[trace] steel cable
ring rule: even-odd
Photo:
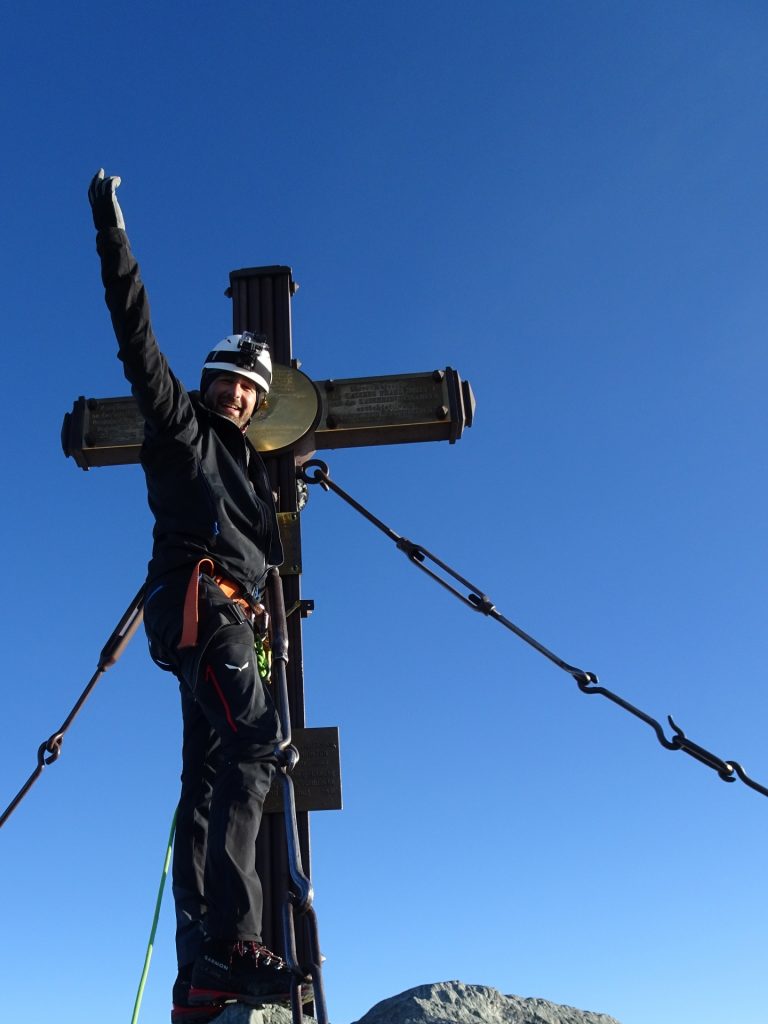
[[[768,788],[750,777],[739,763],[733,760],[725,760],[688,738],[671,716],[667,716],[673,735],[668,738],[660,722],[613,691],[599,684],[598,676],[568,663],[498,611],[487,595],[450,566],[421,545],[404,538],[376,516],[331,479],[327,464],[321,460],[308,460],[299,471],[299,477],[308,484],[318,484],[326,491],[332,491],[382,532],[408,557],[409,561],[470,608],[495,620],[572,677],[583,694],[602,696],[645,723],[652,729],[661,745],[669,751],[680,750],[714,771],[725,782],[734,782],[738,778],[748,787],[768,797]],[[466,593],[457,588],[457,584],[464,588]],[[307,472],[311,467],[315,473]]]
[[[4,825],[40,776],[46,766],[57,761],[61,753],[64,736],[103,674],[116,663],[143,620],[144,587],[142,587],[126,610],[101,651],[96,670],[60,728],[39,745],[37,756],[37,766],[0,817],[0,828]]]

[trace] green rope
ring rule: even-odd
[[[149,970],[162,900],[165,884],[171,861],[171,857],[176,824],[176,811],[174,813],[166,850],[162,874],[158,891],[150,935],[146,952],[142,974],[140,980],[132,1017],[131,1024],[136,1024],[139,1014],[145,986]]]

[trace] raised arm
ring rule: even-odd
[[[105,294],[125,373],[145,421],[157,432],[179,432],[189,428],[194,419],[188,396],[170,370],[167,361],[159,349],[151,324],[149,301],[125,231],[125,221],[115,192],[122,180],[116,176],[106,177],[102,168],[93,178],[87,191],[97,233],[97,248],[101,261],[101,271]]]

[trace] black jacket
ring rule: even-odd
[[[145,436],[140,458],[146,477],[149,504],[155,518],[153,554],[149,566],[149,580],[211,556],[221,574],[244,585],[250,592],[259,587],[269,566],[282,564],[283,555],[269,480],[262,459],[234,423],[204,407],[195,391],[189,394],[170,369],[157,344],[151,325],[148,299],[125,232],[114,227],[98,233],[97,240],[106,300],[119,346],[119,357],[145,422]]]

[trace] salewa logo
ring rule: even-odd
[[[240,672],[248,666],[248,660],[241,666],[237,666],[229,663],[225,663],[225,667],[234,671]]]
[[[215,960],[211,955],[205,955],[204,958],[207,962],[225,972],[229,971],[229,965],[225,963]]]

